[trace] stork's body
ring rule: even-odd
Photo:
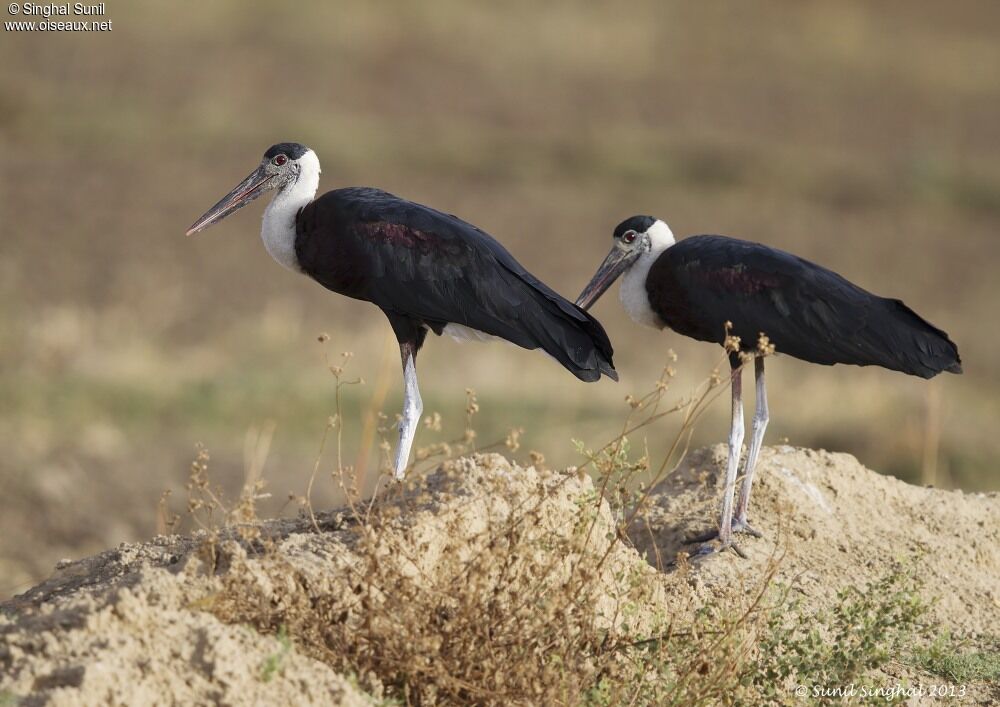
[[[612,360],[612,347],[602,327],[593,317],[546,286],[526,270],[490,235],[458,218],[372,188],[335,189],[316,199],[320,169],[314,152],[296,143],[282,143],[269,148],[257,170],[193,225],[188,233],[196,232],[221,219],[268,190],[278,189],[263,218],[262,237],[267,251],[283,266],[307,275],[332,291],[377,305],[386,315],[399,342],[404,378],[404,404],[394,470],[398,478],[404,474],[422,408],[414,362],[428,332],[482,340],[499,337],[527,349],[541,348],[577,377],[590,383],[605,375],[617,379]]]
[[[661,329],[668,328],[697,340],[738,346],[731,353],[732,419],[726,480],[718,533],[723,547],[732,545],[732,532],[758,533],[748,524],[747,513],[754,471],[769,418],[764,373],[764,357],[772,344],[776,352],[819,364],[875,365],[928,379],[943,371],[961,373],[958,350],[945,333],[923,319],[900,301],[875,296],[834,272],[786,252],[755,243],[714,235],[688,237],[676,243],[667,224],[648,216],[636,216],[621,223],[615,231],[613,249],[576,302],[587,309],[622,273],[621,300],[629,316],[639,323]],[[744,432],[742,401],[742,366],[753,358],[756,381],[756,405],[742,486],[734,514],[733,499]]]

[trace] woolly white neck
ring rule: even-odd
[[[295,252],[295,244],[296,234],[295,221],[298,211],[314,199],[318,188],[321,170],[318,158],[312,150],[309,150],[297,160],[299,172],[296,180],[286,185],[277,192],[264,212],[261,235],[266,250],[279,264],[296,272],[301,271]]]
[[[645,232],[650,241],[650,248],[637,259],[623,276],[620,288],[620,299],[627,314],[637,323],[660,329],[666,325],[650,306],[646,285],[646,281],[650,268],[662,252],[676,243],[672,232],[665,222],[658,220]]]

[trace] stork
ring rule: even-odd
[[[693,543],[719,538],[718,550],[729,548],[743,556],[732,535],[739,532],[761,537],[748,521],[748,509],[755,468],[769,418],[764,373],[764,356],[772,351],[819,364],[875,365],[928,379],[941,372],[962,373],[957,347],[943,331],[933,326],[899,300],[875,296],[830,270],[786,252],[756,243],[715,235],[692,236],[676,242],[667,224],[650,216],[633,216],[615,227],[612,249],[575,302],[586,310],[624,273],[619,296],[628,316],[638,323],[660,329],[666,328],[697,340],[727,345],[730,352],[732,405],[727,466],[718,530],[693,539]],[[742,368],[752,358],[755,366],[756,406],[740,492],[734,515],[733,504],[744,431],[742,399]],[[717,548],[705,544],[699,553],[708,553]]]
[[[587,382],[599,381],[602,374],[616,380],[610,341],[597,320],[534,277],[492,236],[459,218],[373,188],[359,187],[336,189],[316,198],[321,168],[315,152],[297,142],[278,143],[267,150],[257,168],[191,226],[186,235],[195,234],[231,214],[267,192],[277,191],[264,213],[261,234],[267,252],[284,267],[306,275],[331,291],[375,304],[385,313],[398,341],[403,371],[404,401],[394,465],[395,478],[403,479],[422,407],[414,362],[428,332],[473,340],[503,339],[526,349],[542,349],[576,377]]]

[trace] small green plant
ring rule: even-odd
[[[16,707],[20,702],[20,698],[14,694],[6,690],[2,690],[0,693],[0,707]]]
[[[285,625],[281,625],[276,634],[276,638],[279,643],[279,648],[265,659],[261,667],[260,679],[264,682],[269,682],[282,670],[284,660],[292,648],[292,643]]]
[[[780,702],[788,698],[787,685],[845,685],[863,678],[869,673],[887,663],[890,658],[910,642],[919,629],[927,607],[919,597],[920,581],[911,568],[897,565],[881,578],[869,581],[863,589],[851,586],[839,591],[837,604],[828,612],[815,615],[805,615],[798,601],[787,602],[788,587],[782,588],[782,599],[766,613],[756,644],[756,659],[748,666],[741,679],[742,684],[769,700]]]
[[[915,665],[928,672],[946,679],[955,684],[962,684],[979,681],[1000,682],[1000,638],[993,638],[990,649],[983,651],[963,651],[960,643],[954,641],[950,634],[946,633],[941,635],[925,648],[919,649],[914,653],[913,660]]]

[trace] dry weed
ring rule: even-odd
[[[649,566],[628,544],[627,531],[645,509],[651,488],[676,469],[686,450],[694,426],[724,381],[716,369],[694,392],[671,404],[666,400],[677,359],[673,356],[650,393],[627,397],[628,413],[619,435],[595,451],[582,448],[584,466],[564,472],[545,471],[540,454],[532,453],[536,466],[516,471],[501,457],[480,454],[439,462],[433,474],[412,473],[406,484],[390,486],[363,504],[354,489],[335,531],[320,526],[306,496],[303,503],[327,566],[302,566],[251,532],[208,536],[213,567],[225,567],[221,588],[204,606],[224,620],[249,624],[262,632],[285,636],[300,650],[354,678],[372,694],[408,704],[678,704],[728,704],[779,692],[767,674],[795,675],[795,667],[774,656],[761,657],[761,645],[801,646],[798,638],[774,621],[784,604],[767,589],[782,558],[771,557],[761,582],[730,604],[712,603],[668,614],[666,597],[688,582],[692,570],[682,553],[668,575]],[[207,481],[207,455],[203,451],[192,467],[190,513],[210,516],[217,510],[224,521],[245,528],[260,488],[256,481],[245,489],[243,502],[228,510]],[[628,437],[671,414],[679,419],[669,454],[654,465],[645,454],[633,460]],[[466,408],[466,430],[461,438],[424,449],[422,459],[468,453],[475,448],[474,420],[479,405],[469,389]],[[333,475],[342,484],[353,475],[338,456]],[[500,444],[516,450],[520,433],[514,430]],[[325,432],[341,429],[339,405]],[[440,416],[431,415],[426,430],[440,431]],[[343,367],[331,367],[340,389]],[[386,444],[385,416],[380,431]]]
[[[704,607],[692,617],[669,617],[662,608],[668,583],[687,581],[684,566],[669,579],[652,569],[627,545],[626,532],[654,484],[677,465],[695,423],[720,386],[721,377],[712,375],[692,394],[669,406],[664,400],[675,370],[668,364],[652,392],[628,399],[629,413],[620,434],[597,451],[584,450],[585,466],[562,473],[541,470],[542,455],[531,454],[538,466],[525,471],[531,483],[509,483],[509,471],[490,457],[437,461],[438,471],[429,475],[413,474],[405,485],[391,487],[364,505],[348,493],[349,533],[337,541],[343,550],[321,578],[294,566],[276,552],[245,561],[245,551],[229,544],[224,590],[211,601],[212,611],[226,620],[248,623],[268,633],[286,632],[300,649],[352,676],[376,694],[389,694],[412,704],[684,704],[719,701],[733,688],[736,668],[748,653],[748,627],[763,591],[751,592],[747,605],[732,611]],[[682,417],[670,457],[653,468],[646,457],[630,461],[628,436],[673,413]],[[479,407],[474,392],[468,389],[464,436],[417,450],[420,461],[465,454],[475,449],[474,419]],[[499,444],[513,451],[519,444],[518,429]],[[430,416],[427,430],[440,430],[440,416]],[[339,427],[339,407],[326,431]],[[338,461],[334,475],[342,479],[346,471]],[[315,531],[320,532],[311,508],[306,505]],[[590,465],[598,486],[583,472]],[[333,371],[339,386],[343,368]]]

